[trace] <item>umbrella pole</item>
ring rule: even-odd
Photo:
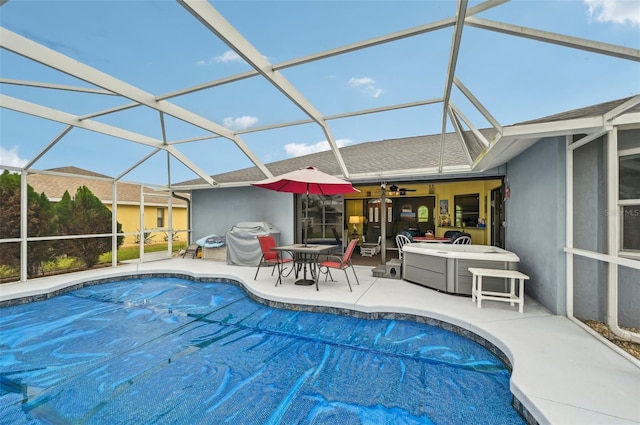
[[[304,225],[304,245],[307,246],[308,232],[308,220],[309,200],[309,192],[308,185],[307,183],[306,200],[305,216]]]
[[[386,229],[387,219],[386,194],[386,189],[384,185],[381,185],[381,211],[380,215],[381,223],[381,261],[383,266],[387,265],[386,264]]]

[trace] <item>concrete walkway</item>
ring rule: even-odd
[[[526,298],[522,315],[507,303],[485,301],[481,310],[467,297],[448,295],[401,280],[373,277],[370,267],[356,266],[360,286],[352,280],[353,292],[349,291],[343,272],[333,271],[336,282],[321,283],[319,292],[312,286],[296,286],[293,276],[284,279],[282,285],[275,287],[276,279],[269,268],[261,269],[257,280],[253,280],[256,268],[227,265],[225,262],[175,258],[141,263],[133,263],[118,267],[32,280],[25,284],[0,284],[0,302],[21,297],[41,295],[91,279],[137,273],[180,273],[196,277],[223,277],[238,281],[258,297],[285,303],[335,307],[366,312],[395,312],[424,316],[447,322],[472,331],[497,346],[510,360],[513,367],[510,390],[539,424],[640,424],[640,362],[618,349],[596,334],[589,332],[567,318],[554,315],[533,300]]]

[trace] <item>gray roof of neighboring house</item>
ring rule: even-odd
[[[67,190],[72,198],[79,187],[84,186],[88,187],[94,195],[104,203],[112,202],[113,188],[111,177],[76,167],[61,167],[45,170],[49,172],[74,175],[78,177],[50,174],[28,174],[28,184],[33,187],[36,192],[43,193],[51,200],[59,200]],[[129,183],[117,183],[117,196],[119,204],[140,204],[140,189],[141,185]],[[161,205],[167,205],[167,198],[149,195],[145,195],[144,204]],[[172,198],[172,206],[186,206],[186,202],[182,199]],[[83,178],[83,176],[90,177],[96,177],[109,180],[101,180],[90,178]]]

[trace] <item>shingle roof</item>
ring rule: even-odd
[[[349,171],[354,174],[421,168],[437,167],[439,163],[441,136],[437,134],[385,140],[361,143],[340,148],[340,152]],[[337,176],[342,173],[332,152],[324,151],[266,164],[273,175],[278,175],[307,166],[312,165],[326,173]],[[447,133],[445,140],[445,151],[444,166],[469,165],[464,151],[459,141],[454,133]],[[252,182],[266,178],[256,166],[212,176],[218,183],[245,182]],[[471,145],[471,157],[475,158],[482,150],[477,148],[478,143],[474,135],[465,134]],[[480,131],[489,141],[498,132],[494,129],[485,129]],[[180,183],[180,185],[196,185],[205,183],[202,179],[195,179]]]
[[[563,112],[548,116],[515,124],[516,125],[547,123],[575,119],[601,116],[612,110],[634,97],[634,95],[626,98],[606,102],[598,104]],[[639,104],[625,112],[640,112],[640,104]]]
[[[36,192],[40,193],[44,192],[48,199],[55,201],[59,200],[66,190],[73,197],[79,187],[86,186],[90,189],[92,193],[104,203],[111,203],[113,191],[111,181],[88,178],[82,178],[82,176],[95,177],[111,179],[111,177],[76,167],[60,167],[46,170],[47,171],[77,175],[79,177],[74,177],[46,174],[29,174],[28,179],[28,184],[32,186]],[[117,190],[118,204],[140,204],[140,189],[141,185],[129,183],[118,183]],[[145,195],[145,204],[167,205],[167,199],[163,197],[150,196]],[[171,205],[178,206],[185,206],[186,202],[180,199],[174,198]]]
[[[423,169],[438,166],[441,138],[439,134],[366,142],[340,148],[340,152],[349,171],[354,175],[389,171],[409,170],[418,168]],[[274,176],[311,165],[329,174],[339,176],[341,171],[331,151],[325,151],[265,164]],[[544,123],[600,116],[608,112],[634,97],[634,95],[626,98],[610,101],[515,124],[513,126],[527,124]],[[446,133],[445,138],[445,156],[443,166],[468,165],[468,160],[456,133]],[[257,181],[266,178],[256,166],[211,176],[217,183],[241,183]],[[466,146],[470,156],[473,161],[482,153],[484,146],[474,133],[467,130],[462,133],[463,142]],[[492,128],[479,130],[487,140],[492,140],[499,132]],[[187,186],[204,184],[203,179],[194,179],[178,184]],[[637,105],[626,112],[640,112],[640,105]]]
[[[409,171],[413,169],[426,169],[438,167],[439,161],[441,138],[440,134],[426,135],[366,142],[340,148],[340,152],[349,172],[355,175],[362,174],[371,174],[394,171]],[[49,198],[60,198],[69,184],[79,186],[85,184],[104,202],[111,201],[111,183],[88,179],[73,179],[69,177],[53,177],[42,175],[30,175],[29,182],[38,192],[44,192]],[[442,166],[469,166],[468,158],[462,144],[466,146],[471,160],[475,160],[483,151],[484,145],[473,132],[467,130],[462,133],[462,143],[455,133],[445,133],[445,156]],[[332,152],[325,151],[265,164],[273,175],[278,175],[311,165],[331,175],[341,176],[341,170]],[[527,124],[546,123],[601,116],[626,102],[635,96],[601,103],[515,124],[510,127]],[[251,167],[211,176],[218,183],[249,183],[266,178],[257,167]],[[139,185],[124,183],[118,183],[118,195],[120,202],[139,203]],[[50,170],[65,173],[106,178],[110,177],[74,167],[62,167]],[[480,130],[484,137],[491,141],[498,135],[498,131],[492,128]],[[193,179],[173,186],[176,187],[201,185],[205,183],[203,179]],[[147,197],[145,201],[150,203],[161,202],[158,198]],[[625,112],[640,112],[640,104]],[[174,204],[181,205],[183,201],[175,199]]]

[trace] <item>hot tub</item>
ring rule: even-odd
[[[402,272],[404,280],[444,292],[454,294],[471,295],[472,277],[467,268],[471,267],[516,270],[520,258],[514,253],[495,246],[477,245],[459,245],[439,243],[410,243],[403,246],[403,263]],[[490,291],[506,291],[507,282],[503,279],[493,278],[483,278],[483,287]]]

